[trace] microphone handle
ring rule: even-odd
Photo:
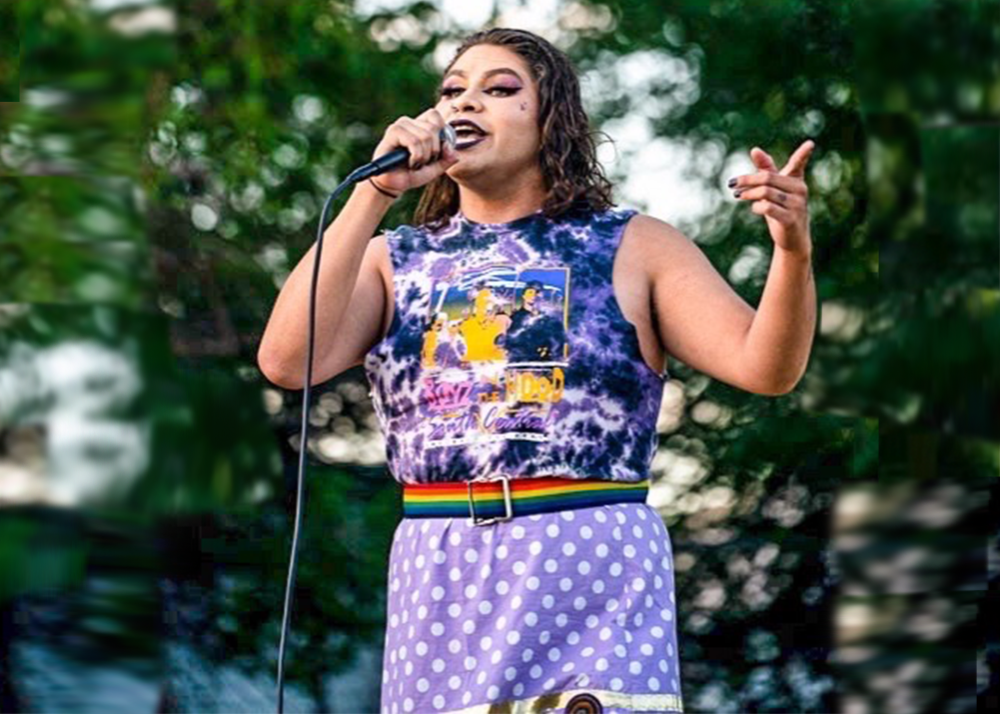
[[[401,165],[407,164],[411,154],[406,147],[400,147],[383,155],[354,171],[345,181],[353,183],[364,180],[396,168]],[[441,142],[448,142],[454,147],[457,142],[457,136],[453,127],[448,125],[441,129],[439,135]]]

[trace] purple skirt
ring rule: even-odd
[[[396,528],[390,552],[387,621],[381,692],[381,713],[468,712],[506,711],[515,712],[562,712],[572,700],[597,699],[605,713],[683,712],[677,646],[672,548],[668,531],[657,511],[645,503],[621,503],[532,515],[483,526],[471,526],[468,517],[404,518]]]

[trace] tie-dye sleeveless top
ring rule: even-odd
[[[667,371],[655,372],[642,358],[635,326],[626,320],[613,293],[612,270],[616,250],[634,210],[613,209],[550,219],[539,212],[502,224],[476,224],[459,212],[438,230],[404,225],[385,233],[394,271],[395,315],[386,336],[363,359],[374,408],[384,435],[389,471],[399,483],[452,482],[493,475],[532,477],[546,475],[634,482],[647,478],[658,440],[656,426]]]

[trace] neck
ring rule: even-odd
[[[529,215],[541,209],[546,193],[540,173],[525,177],[523,181],[493,181],[489,187],[466,185],[459,185],[460,210],[470,220],[477,223],[505,223]]]

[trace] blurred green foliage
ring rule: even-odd
[[[674,543],[684,699],[688,711],[831,711],[838,697],[854,711],[971,711],[971,624],[986,584],[975,567],[986,527],[983,496],[997,474],[999,137],[998,2],[949,0],[877,3],[787,0],[565,1],[544,33],[564,47],[579,67],[593,125],[615,133],[633,118],[654,137],[692,148],[700,159],[684,178],[713,207],[696,221],[676,221],[748,303],[759,302],[772,246],[763,222],[721,188],[755,145],[782,161],[808,136],[818,143],[807,174],[820,321],[808,373],[794,393],[777,399],[746,394],[672,361],[656,476],[671,489],[661,507]],[[114,649],[130,636],[146,643],[129,650],[163,657],[159,632],[135,635],[159,607],[173,614],[162,584],[197,583],[198,627],[184,640],[178,620],[167,624],[162,639],[188,642],[250,673],[273,674],[293,514],[302,396],[270,386],[255,367],[256,347],[278,288],[311,243],[325,194],[370,155],[387,123],[430,106],[443,52],[470,30],[432,2],[380,11],[372,3],[308,0],[112,3],[23,0],[0,3],[0,101],[0,140],[0,493],[13,504],[0,514],[0,616],[9,622],[13,605],[56,593],[84,615],[64,620],[89,660],[124,668]],[[332,700],[326,680],[353,667],[363,647],[381,647],[388,548],[400,516],[398,486],[356,446],[378,440],[363,373],[355,368],[316,390],[309,418],[306,506],[286,672],[325,711],[378,704]],[[57,485],[112,472],[102,496],[68,511],[47,505]],[[69,413],[88,426],[113,425],[120,440],[62,441],[55,417]],[[640,156],[633,147],[609,167],[620,203],[649,208],[622,191]],[[86,412],[80,405],[136,376],[141,387],[133,398]],[[91,345],[94,360],[57,373],[69,344]],[[181,671],[169,665],[162,696],[183,711]],[[406,195],[384,220],[387,228],[410,220],[418,196]],[[0,695],[7,695],[12,633],[0,638]],[[109,592],[88,593],[79,584],[127,572]],[[80,470],[60,468],[64,449],[80,456]],[[99,359],[120,352],[127,369]],[[494,17],[523,4],[497,2]]]

